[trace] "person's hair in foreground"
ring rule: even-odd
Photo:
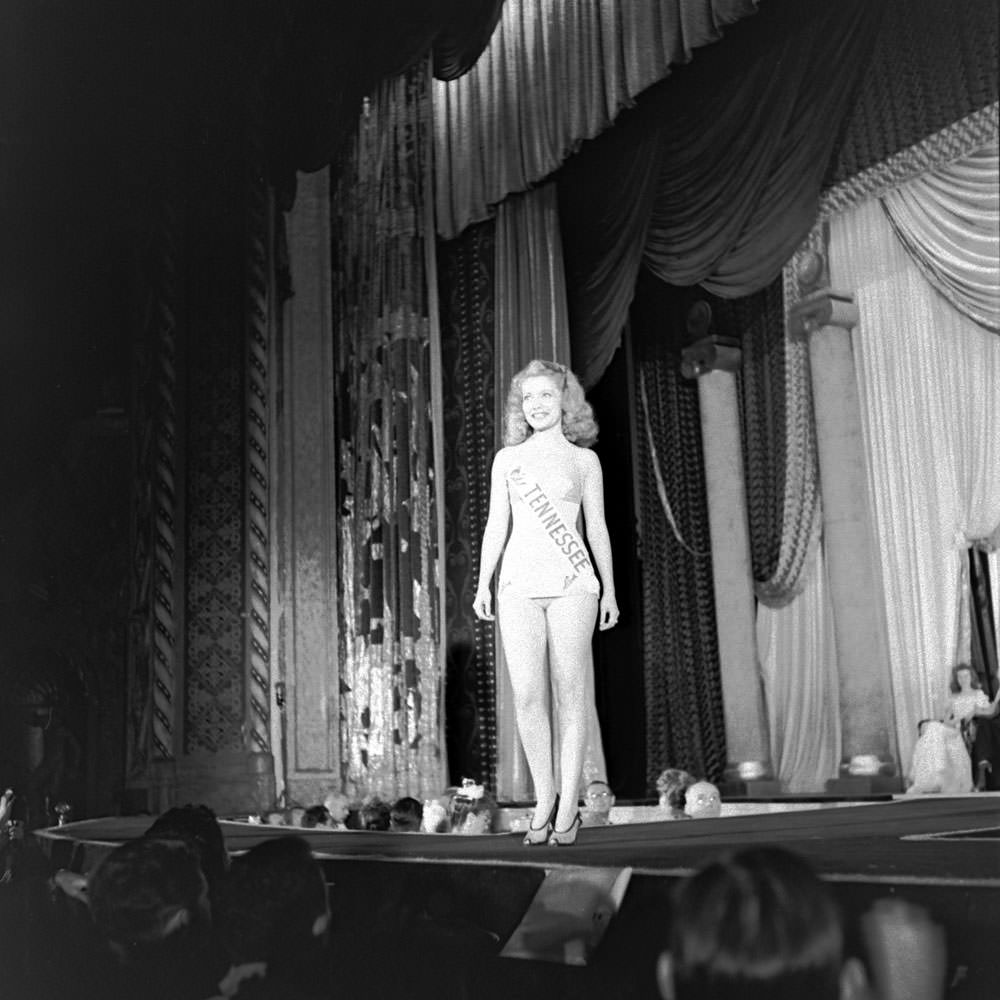
[[[531,376],[545,375],[560,381],[563,392],[562,401],[562,428],[565,439],[582,447],[590,447],[597,441],[598,429],[591,405],[586,401],[584,390],[574,373],[564,366],[554,362],[535,359],[513,376],[505,407],[503,443],[508,446],[521,443],[529,436],[530,430],[522,408],[522,383]]]
[[[840,915],[830,892],[803,859],[779,847],[748,849],[715,861],[681,882],[674,893],[669,949],[659,959],[657,974],[662,997],[672,1000],[837,1000],[863,995],[865,976],[859,961],[844,959],[844,938]]]
[[[305,840],[297,836],[284,836],[264,840],[233,861],[221,894],[217,924],[233,965],[254,962],[265,962],[267,977],[307,978],[316,971],[316,962],[323,954],[327,938],[329,911],[326,885],[322,869]]]
[[[116,848],[100,862],[89,880],[89,908],[95,924],[119,959],[127,964],[146,964],[153,961],[162,966],[175,957],[179,959],[196,951],[208,942],[211,924],[207,883],[194,849],[183,843],[141,838]]]
[[[161,814],[144,833],[144,838],[165,841],[180,841],[189,845],[198,856],[203,873],[209,885],[210,894],[214,897],[229,867],[229,856],[225,846],[224,834],[214,811],[206,805],[187,804],[170,808]]]

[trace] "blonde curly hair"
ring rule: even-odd
[[[533,432],[524,416],[522,406],[523,399],[522,385],[527,378],[540,375],[550,376],[562,389],[562,431],[567,440],[582,447],[591,447],[598,439],[598,428],[591,405],[586,401],[583,388],[575,375],[567,367],[555,362],[535,359],[513,376],[507,398],[505,409],[503,442],[505,446],[520,444],[530,436]]]

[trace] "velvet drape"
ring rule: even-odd
[[[723,29],[757,10],[754,0],[508,0],[488,45],[471,71],[457,79],[434,83],[437,226],[440,235],[451,238],[472,222],[484,220],[508,194],[524,191],[554,172],[581,141],[598,135],[646,88],[667,76],[671,66],[691,60],[693,50],[720,39]]]
[[[688,66],[644,95],[635,111],[623,116],[612,135],[581,150],[579,167],[560,176],[560,207],[565,229],[573,226],[577,237],[567,248],[574,365],[588,385],[596,383],[617,347],[633,291],[637,254],[652,273],[671,285],[699,285],[723,298],[736,298],[758,291],[773,281],[814,224],[823,177],[837,136],[835,125],[846,115],[877,31],[882,5],[853,0],[836,6],[813,0],[790,5],[778,0],[730,31],[733,37],[705,50]],[[659,164],[655,181],[648,174]]]

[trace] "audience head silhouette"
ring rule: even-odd
[[[268,979],[274,976],[306,977],[316,971],[315,962],[323,953],[328,931],[329,911],[325,881],[321,867],[303,837],[283,836],[265,840],[235,859],[228,874],[220,902],[217,925],[234,965],[253,962],[266,962]]]
[[[95,924],[117,957],[126,964],[168,964],[174,957],[180,961],[207,943],[211,925],[211,913],[208,900],[208,886],[196,853],[184,843],[153,840],[145,837],[119,846],[103,859],[90,877],[88,893],[90,909]]]
[[[208,806],[188,804],[168,809],[157,818],[145,832],[144,838],[172,842],[183,842],[193,849],[197,856],[211,893],[215,894],[229,866],[229,858],[222,829],[214,812]]]
[[[803,859],[781,848],[749,849],[714,862],[680,883],[674,895],[669,950],[661,956],[657,972],[662,997],[672,1000],[842,1000],[861,995],[865,975],[856,960],[844,961],[842,927],[839,912],[829,891]]]

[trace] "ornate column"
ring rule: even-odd
[[[709,334],[682,351],[682,375],[698,379],[698,388],[712,553],[712,565],[727,752],[726,783],[729,794],[774,794],[780,787],[772,779],[768,730],[757,654],[754,614],[755,605],[736,373],[743,359],[737,340]],[[697,302],[689,312],[689,326],[707,331],[711,322],[711,309],[707,302]]]
[[[883,593],[878,567],[869,507],[869,487],[851,335],[859,315],[852,296],[821,286],[789,309],[791,332],[808,335],[823,512],[823,537],[834,616],[839,682],[843,753],[840,778],[828,782],[829,791],[852,794],[899,789],[892,734],[894,729]],[[822,268],[821,258],[811,267]]]

